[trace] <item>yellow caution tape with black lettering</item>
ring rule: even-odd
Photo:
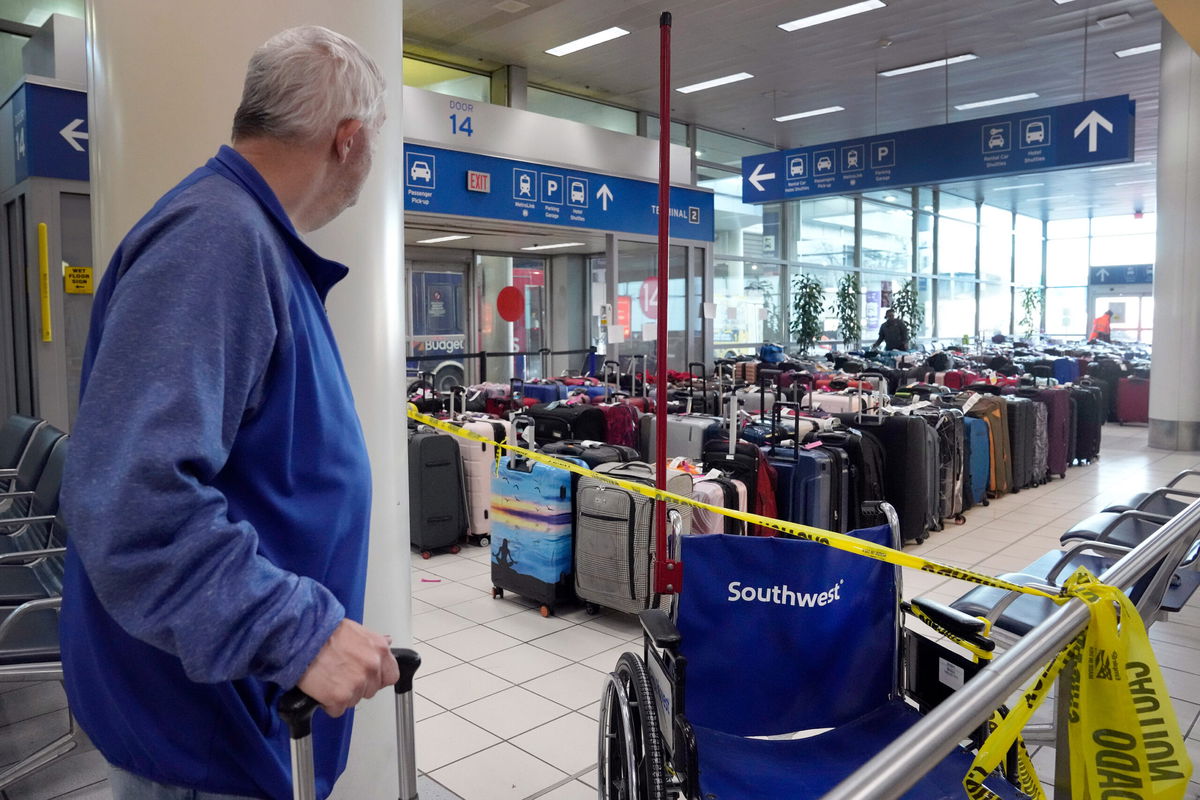
[[[1192,769],[1165,684],[1139,613],[1120,589],[1102,584],[1082,566],[1056,594],[885,547],[844,534],[729,509],[599,473],[578,464],[484,436],[424,414],[409,403],[407,416],[420,424],[496,448],[497,464],[502,450],[551,467],[606,482],[648,498],[687,505],[884,562],[983,585],[1051,599],[1060,605],[1075,596],[1085,601],[1092,617],[1086,630],[1050,664],[1022,695],[1020,704],[994,726],[963,782],[971,800],[999,800],[983,781],[996,770],[1011,746],[1018,745],[1018,788],[1036,800],[1045,798],[1019,734],[1064,668],[1070,668],[1076,688],[1067,722],[1071,757],[1072,784],[1094,800],[1183,800]]]

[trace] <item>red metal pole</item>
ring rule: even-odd
[[[660,17],[660,93],[659,116],[659,169],[657,295],[657,324],[656,435],[656,488],[665,491],[667,481],[666,452],[667,432],[666,428],[668,305],[670,198],[670,95],[671,13],[663,12]],[[655,536],[656,556],[654,568],[654,592],[661,594],[672,594],[679,589],[679,565],[668,557],[667,543],[668,537],[666,504],[659,499],[655,508]]]

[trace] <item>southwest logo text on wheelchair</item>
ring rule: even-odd
[[[792,591],[787,585],[768,587],[743,587],[740,581],[730,582],[728,586],[728,602],[751,601],[781,605],[804,607],[824,606],[840,599],[839,590],[845,579],[839,581],[827,591],[808,593]]]

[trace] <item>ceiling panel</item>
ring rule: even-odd
[[[709,128],[743,135],[784,148],[987,116],[992,110],[956,111],[953,105],[1032,91],[1038,99],[994,108],[998,113],[1128,93],[1138,102],[1137,161],[1146,165],[1115,172],[1080,172],[1046,178],[1066,200],[1035,201],[1037,215],[1114,214],[1154,209],[1153,184],[1125,182],[1153,180],[1156,147],[1159,57],[1154,53],[1117,60],[1114,50],[1160,41],[1162,18],[1152,0],[1081,0],[1060,6],[1051,0],[886,0],[887,8],[789,33],[776,27],[780,22],[846,5],[850,0],[689,0],[673,10],[673,86],[679,86],[745,70],[756,76],[746,81],[688,95],[672,93],[673,117]],[[490,0],[455,1],[452,14],[443,0],[405,0],[405,45],[420,52],[487,69],[513,63],[529,68],[529,81],[656,113],[658,101],[658,16],[663,5],[642,0],[528,0],[528,8],[509,14]],[[628,36],[560,58],[544,53],[547,48],[616,25],[632,31]],[[975,61],[890,78],[878,77],[878,71],[968,52],[980,57]],[[779,124],[772,117],[832,105],[845,106],[845,112]],[[956,186],[992,199],[992,188],[1030,181],[1017,177]],[[1125,14],[1132,18],[1123,24],[1101,28],[1096,21]],[[1004,203],[1023,200],[1018,193],[999,193]]]

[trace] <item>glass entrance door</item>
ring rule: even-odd
[[[478,329],[478,347],[481,352],[513,354],[486,358],[486,376],[489,381],[505,381],[513,377],[524,379],[543,377],[541,359],[534,354],[548,346],[546,259],[498,254],[492,255],[478,254],[475,259],[476,283],[474,295]],[[521,300],[518,311],[510,321],[501,317],[498,304],[501,292],[510,287],[518,291]],[[503,306],[511,311],[513,307],[509,302]]]
[[[1154,299],[1151,294],[1137,293],[1122,295],[1112,295],[1096,297],[1094,301],[1093,320],[1111,309],[1113,313],[1111,324],[1111,337],[1113,341],[1152,343]]]
[[[469,264],[410,262],[408,266],[408,355],[417,359],[407,361],[409,382],[427,372],[437,388],[444,391],[455,385],[466,385],[469,373],[473,374],[475,365],[466,363],[462,357],[466,351],[472,328],[468,314]]]

